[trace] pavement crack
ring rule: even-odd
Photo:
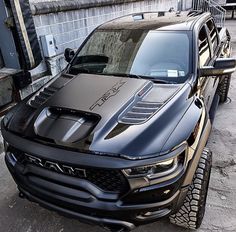
[[[232,189],[228,190],[218,188],[209,186],[209,190],[210,189],[217,192],[229,193],[233,190]]]
[[[216,162],[213,166],[213,168],[214,168],[218,169],[220,173],[223,176],[227,176],[228,178],[228,173],[227,169],[236,165],[236,163],[234,159],[232,158],[228,160],[221,160]]]

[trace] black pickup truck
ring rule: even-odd
[[[204,214],[212,161],[212,153],[206,146],[218,103],[226,101],[230,83],[231,74],[235,69],[235,59],[231,59],[230,35],[226,28],[217,28],[210,13],[188,12],[160,14],[156,12],[133,14],[110,21],[100,26],[91,33],[76,53],[70,49],[66,49],[65,58],[69,63],[65,70],[38,91],[24,100],[12,109],[4,118],[1,125],[5,148],[5,161],[20,191],[20,195],[45,207],[71,217],[76,217],[82,221],[99,224],[113,231],[128,231],[139,225],[149,223],[168,216],[172,223],[192,229],[198,228],[201,224]]]

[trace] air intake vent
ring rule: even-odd
[[[39,107],[47,101],[47,100],[59,89],[51,86],[48,87],[46,87],[35,96],[29,103],[29,105],[35,108],[38,108]]]
[[[161,104],[159,103],[150,102],[144,101],[139,101],[131,107],[121,118],[120,122],[128,124],[137,124],[142,123],[146,121],[160,108]]]

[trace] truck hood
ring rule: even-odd
[[[50,83],[41,89],[29,99],[22,102],[8,124],[8,129],[26,137],[32,139],[53,145],[74,149],[84,152],[117,156],[123,156],[132,159],[149,157],[154,155],[161,154],[163,146],[181,119],[188,108],[192,100],[188,97],[191,89],[189,84],[155,84],[150,81],[142,79],[86,74],[80,74],[77,76],[63,75]]]

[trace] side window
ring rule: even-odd
[[[213,49],[214,52],[219,43],[218,38],[217,30],[214,23],[212,19],[210,20],[206,23],[206,24],[209,31],[210,38],[212,43]]]
[[[210,55],[210,49],[208,41],[207,33],[205,27],[202,27],[202,28],[199,33],[199,39],[198,37],[199,47],[199,66],[202,67],[206,65],[207,65],[211,58]]]

